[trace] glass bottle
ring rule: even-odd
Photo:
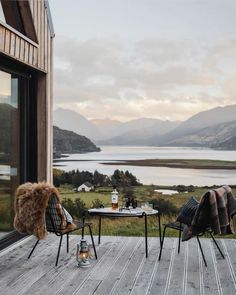
[[[111,194],[111,200],[112,206],[112,210],[114,210],[118,209],[118,193],[115,186],[114,185],[113,190]]]

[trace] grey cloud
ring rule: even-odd
[[[215,65],[215,72],[212,66],[223,60],[225,53],[234,56],[232,49],[234,41],[224,44],[212,46],[201,44],[198,47],[188,41],[180,42],[165,40],[146,39],[136,43],[133,47],[126,46],[118,41],[92,39],[84,42],[75,41],[65,37],[61,37],[56,40],[55,61],[55,88],[54,95],[56,104],[63,103],[83,106],[85,112],[91,117],[93,112],[92,106],[102,114],[108,113],[123,103],[127,106],[116,111],[120,117],[130,116],[137,117],[143,112],[142,108],[150,112],[152,108],[161,104],[163,111],[168,102],[199,104],[203,100],[207,102],[217,101],[220,96],[212,92],[210,88],[232,89],[231,82],[223,84],[221,80],[217,77],[219,69]],[[190,91],[194,88],[194,94]],[[222,95],[221,100],[225,100]]]
[[[151,65],[155,64],[155,66],[164,67],[169,64],[174,64],[195,58],[197,55],[197,49],[193,46],[192,42],[186,41],[181,41],[175,42],[172,40],[145,39],[141,41],[136,43],[135,50],[138,54],[138,56],[142,56],[142,61],[150,64]]]
[[[212,70],[217,73],[222,74],[223,70],[221,63],[226,61],[230,61],[234,67],[235,69],[236,63],[236,50],[235,52],[236,44],[236,38],[231,38],[233,39],[223,40],[213,45],[208,47],[207,53],[203,62],[204,67],[208,69],[208,70]]]

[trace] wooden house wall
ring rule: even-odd
[[[0,51],[5,54],[10,56],[28,65],[38,69],[45,72],[50,72],[51,42],[51,38],[46,11],[44,5],[44,0],[29,0],[29,3],[32,15],[37,36],[38,40],[38,44],[34,42],[14,29],[7,25],[0,23]]]
[[[28,38],[6,24],[0,23],[0,52],[6,56],[16,60],[21,63],[35,69],[37,84],[36,97],[34,98],[37,104],[37,116],[38,144],[37,142],[38,150],[38,180],[43,180],[52,181],[52,45],[53,41],[51,36],[44,0],[28,0],[32,16],[38,41],[37,43]]]

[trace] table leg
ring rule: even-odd
[[[159,233],[160,246],[161,248],[162,240],[162,236],[161,225],[160,214],[158,214],[158,219]]]
[[[146,214],[144,215],[145,219],[145,245],[146,255],[146,259],[148,256],[148,248],[147,233],[147,215]]]
[[[98,240],[98,244],[100,244],[101,230],[101,216],[99,216],[99,227]]]

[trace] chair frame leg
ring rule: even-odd
[[[56,261],[55,267],[56,265],[57,267],[59,258],[61,247],[63,235],[61,235],[60,238],[58,250]]]
[[[95,245],[93,237],[92,230],[90,225],[88,225],[89,230],[92,243],[94,251],[95,257],[97,260],[97,254]]]
[[[178,255],[180,253],[180,249],[181,237],[182,233],[180,229],[179,231],[179,235],[178,246]],[[180,222],[180,226],[181,228],[181,224]]]
[[[223,259],[225,259],[225,257],[220,248],[214,237],[210,231],[209,232],[209,233],[212,239],[220,253]]]
[[[162,239],[161,224],[161,215],[159,211],[158,216],[158,221],[159,235],[160,246],[161,248]]]
[[[35,249],[39,242],[39,240],[37,240],[29,255],[28,258],[29,259],[33,253]]]
[[[92,243],[93,248],[94,250],[95,257],[97,260],[97,254],[95,245],[93,237],[92,230],[90,225],[88,225],[89,230]],[[58,262],[60,254],[61,247],[62,243],[63,235],[61,235],[60,238],[58,249],[56,260],[56,262],[55,266],[59,265],[58,264]],[[37,240],[33,247],[28,256],[28,260],[31,257],[34,251],[40,240]],[[67,235],[67,254],[69,251],[69,233],[65,234]],[[82,237],[84,237],[84,226],[82,229]]]
[[[165,234],[167,226],[165,226],[163,232],[163,234],[161,242],[159,255],[158,260],[160,261],[162,253],[163,246],[164,244]]]
[[[207,267],[207,264],[203,251],[199,238],[198,234],[196,237],[198,242],[199,247],[201,252],[202,257],[204,261],[205,266]]]
[[[164,241],[165,237],[166,229],[168,226],[169,225],[165,225],[163,232],[163,234],[161,244],[158,260],[160,261],[162,253],[163,245],[164,245]],[[205,257],[199,237],[199,235],[196,235],[197,240],[202,257],[205,265],[207,268],[207,263]],[[220,253],[223,259],[224,258],[225,260],[225,257],[219,246],[212,233],[210,232],[212,231],[208,231],[212,239]],[[183,231],[179,230],[178,248],[178,255],[180,252],[180,245],[182,232]],[[181,228],[181,223],[180,226]]]
[[[69,233],[67,233],[67,253],[69,253]]]

